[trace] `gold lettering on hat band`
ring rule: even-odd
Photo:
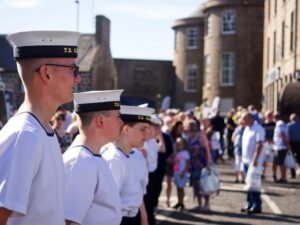
[[[64,47],[63,50],[64,48],[64,53],[77,53],[77,48]]]

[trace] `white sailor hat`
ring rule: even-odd
[[[151,114],[155,113],[153,108],[137,106],[133,106],[121,105],[121,109],[120,111],[122,120],[125,122],[145,122],[150,123],[151,121]]]
[[[77,58],[77,50],[78,40],[81,33],[69,31],[28,31],[26,32],[20,32],[11,34],[6,37],[14,49],[14,59],[33,58]]]
[[[162,125],[162,121],[158,115],[154,114],[152,114],[151,117],[151,124],[155,125],[156,126],[161,126]]]
[[[91,91],[78,93],[74,93],[74,104],[75,112],[79,113],[88,112],[100,111],[113,110],[119,110],[120,108],[120,96],[123,91],[122,89],[120,90],[113,90],[95,91]]]

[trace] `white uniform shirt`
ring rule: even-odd
[[[147,153],[147,163],[149,172],[153,172],[157,169],[158,159],[158,152],[160,147],[158,143],[157,143],[155,139],[151,139],[146,141],[145,140],[144,147]]]
[[[121,200],[122,216],[129,217],[134,217],[136,216],[141,205],[143,200],[142,196],[140,194],[140,184],[138,179],[135,174],[134,169],[128,155],[126,155],[123,151],[119,149],[114,145],[109,145],[105,147],[107,148],[102,148],[100,152],[103,158],[107,161],[112,174],[117,186],[120,196]]]
[[[247,164],[251,163],[256,149],[256,144],[259,142],[263,142],[265,139],[265,131],[263,127],[257,123],[254,122],[251,127],[249,127],[247,126],[244,131],[242,138],[242,162]],[[263,160],[263,154],[261,153],[259,157],[259,162]]]
[[[274,130],[273,143],[274,141],[273,149],[278,151],[287,149],[287,147],[283,140],[281,136],[281,133],[284,133],[287,139],[289,135],[288,131],[288,127],[284,121],[280,120],[276,122],[276,125]]]
[[[13,211],[7,222],[8,225],[61,225],[65,224],[64,217],[64,183],[63,166],[60,149],[57,138],[54,132],[47,133],[38,120],[31,113],[20,113],[11,118],[0,132],[0,207],[4,207]]]
[[[148,173],[147,162],[143,154],[140,150],[134,148],[130,153],[130,157],[128,158],[130,159],[135,172],[138,179],[140,183],[142,197],[145,193],[146,195],[146,189],[148,182]]]
[[[98,224],[113,225],[120,225],[122,216],[121,213],[121,206],[120,199],[117,188],[106,161],[99,155],[94,155],[90,150],[83,146],[75,146],[74,143],[63,155],[66,182],[65,189],[65,217],[66,219],[82,225],[94,225]]]

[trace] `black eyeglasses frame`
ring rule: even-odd
[[[64,67],[69,68],[73,68],[74,70],[74,78],[78,78],[77,77],[79,74],[79,66],[75,65],[67,65],[59,64],[45,63],[47,64],[42,64],[48,66]],[[41,66],[39,67],[34,71],[37,72],[39,71]]]

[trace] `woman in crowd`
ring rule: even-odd
[[[188,131],[189,135],[188,144],[190,152],[191,158],[191,183],[193,187],[194,191],[194,197],[196,197],[198,202],[199,209],[209,210],[210,206],[209,205],[209,195],[201,194],[201,189],[199,185],[199,181],[201,173],[201,170],[205,167],[210,167],[211,163],[211,154],[208,141],[204,131],[200,130],[200,132],[196,122],[190,122]],[[202,197],[205,201],[203,206],[202,204]]]

